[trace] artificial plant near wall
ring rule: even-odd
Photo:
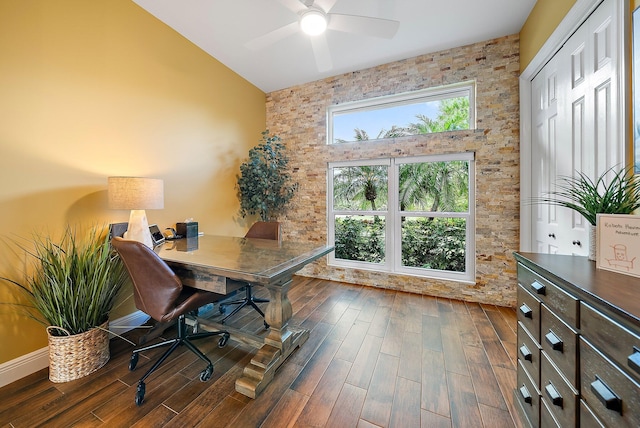
[[[268,129],[262,132],[261,142],[255,147],[249,150],[249,159],[240,165],[240,173],[237,177],[237,195],[240,202],[240,214],[243,218],[249,215],[258,215],[262,221],[272,221],[282,214],[294,195],[298,187],[298,183],[293,182],[291,174],[288,168],[289,161],[285,146],[279,136],[270,134]]]

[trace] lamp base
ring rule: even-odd
[[[128,230],[124,234],[124,239],[133,240],[143,243],[149,248],[153,248],[153,244],[145,210],[131,210],[128,226]]]

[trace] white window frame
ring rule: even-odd
[[[338,115],[398,106],[421,102],[429,102],[452,98],[463,97],[469,97],[469,130],[476,129],[475,104],[475,98],[476,86],[475,81],[466,81],[458,83],[432,88],[372,98],[329,106],[327,110],[327,128],[326,132],[328,145],[334,144],[333,131],[334,116]]]
[[[380,159],[347,161],[329,163],[328,172],[328,190],[327,195],[328,199],[327,203],[328,211],[328,241],[335,244],[335,213],[339,211],[339,215],[368,216],[376,216],[385,217],[385,262],[380,264],[357,261],[346,261],[343,259],[336,259],[333,250],[329,255],[328,265],[341,266],[345,266],[369,270],[378,270],[388,272],[392,270],[392,261],[388,254],[392,240],[389,232],[389,228],[391,200],[389,193],[391,192],[391,184],[388,179],[391,175],[391,158],[384,158]],[[344,210],[334,211],[333,204],[334,200],[333,195],[333,169],[341,167],[368,166],[376,166],[378,165],[387,166],[388,170],[387,183],[388,187],[387,191],[388,195],[387,206],[387,210]]]
[[[463,153],[366,160],[332,162],[328,164],[328,177],[327,208],[328,240],[330,245],[335,244],[335,217],[339,215],[377,215],[385,218],[385,262],[380,264],[340,259],[336,258],[334,252],[329,254],[328,262],[329,266],[353,268],[403,274],[415,276],[450,280],[469,283],[475,283],[475,152],[464,152]],[[400,212],[398,199],[399,189],[399,164],[433,162],[441,161],[469,161],[469,199],[467,212],[422,212],[418,211]],[[466,219],[466,249],[465,272],[454,272],[402,266],[401,259],[401,216],[422,217],[426,216],[447,218],[454,217]],[[333,210],[333,169],[339,167],[360,166],[365,165],[389,165],[388,176],[388,193],[387,210],[372,211],[368,210]]]

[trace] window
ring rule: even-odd
[[[332,144],[386,138],[394,138],[404,136],[475,128],[474,99],[475,87],[472,81],[459,84],[395,95],[375,98],[332,106],[328,108],[327,132],[328,144]]]
[[[331,265],[393,272],[471,282],[475,279],[474,204],[474,153],[403,158],[391,158],[363,161],[336,162],[329,164],[329,238],[336,248],[329,258]]]

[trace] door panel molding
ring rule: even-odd
[[[539,180],[553,180],[552,165],[532,165],[536,150],[532,144],[532,132],[549,132],[549,123],[541,123],[539,107],[551,98],[544,88],[537,88],[533,81],[577,31],[585,31],[592,36],[594,45],[590,52],[586,52],[580,43],[573,47],[570,63],[571,70],[566,83],[559,82],[557,91],[572,92],[570,101],[565,102],[563,114],[569,115],[572,126],[579,126],[578,132],[570,137],[571,153],[574,159],[568,166],[570,173],[576,169],[603,172],[602,168],[617,158],[628,164],[630,157],[628,147],[630,128],[625,125],[630,107],[630,95],[629,91],[630,73],[629,67],[630,19],[629,0],[611,0],[615,11],[612,20],[605,20],[593,28],[580,28],[604,0],[577,0],[573,7],[520,76],[520,110],[521,126],[520,133],[521,163],[520,168],[521,184],[520,251],[559,252],[556,243],[543,244],[534,235],[535,223],[543,210],[532,209],[531,200],[545,184]],[[587,108],[597,108],[597,114],[607,118],[607,129],[596,129],[585,116],[585,102],[592,104]],[[572,219],[577,229],[586,229],[583,219]],[[608,81],[601,78],[612,70],[612,63],[616,74]],[[558,130],[556,145],[562,141],[562,131]],[[589,147],[583,144],[590,139]]]

